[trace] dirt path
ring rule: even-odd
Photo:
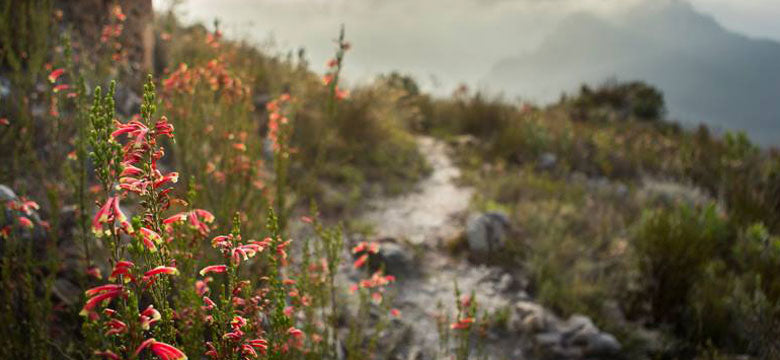
[[[403,313],[403,320],[411,330],[406,358],[436,358],[439,338],[436,325],[436,316],[439,312],[438,305],[440,301],[450,314],[454,317],[454,283],[456,279],[462,294],[475,293],[481,310],[485,309],[490,311],[504,307],[512,303],[515,297],[511,294],[512,278],[498,269],[470,263],[463,259],[456,259],[450,256],[443,247],[443,241],[457,236],[465,227],[463,215],[467,212],[474,189],[456,185],[455,181],[461,172],[452,162],[447,152],[448,148],[444,142],[430,137],[418,137],[418,147],[433,169],[429,177],[421,181],[415,191],[400,197],[373,201],[370,209],[363,218],[375,224],[375,234],[381,238],[388,237],[406,245],[406,251],[417,253],[413,266],[415,275],[400,278],[397,287],[398,293],[394,302]],[[512,358],[521,358],[517,352],[510,351]],[[501,350],[506,355],[507,348]]]
[[[384,236],[400,239],[405,239],[416,245],[427,243],[433,240],[454,236],[459,231],[459,224],[453,223],[453,216],[462,213],[467,210],[474,189],[457,186],[454,182],[460,175],[460,171],[452,162],[447,152],[447,145],[441,141],[430,137],[421,137],[417,139],[420,152],[424,155],[432,168],[432,172],[429,177],[421,181],[414,192],[399,197],[388,199],[378,199],[371,204],[372,211],[365,215],[365,219],[375,224],[376,232]]]

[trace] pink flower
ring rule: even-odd
[[[161,244],[162,240],[161,236],[155,232],[145,227],[140,227],[139,231],[142,240],[144,244],[150,252],[154,252],[158,251],[155,244]]]
[[[235,329],[241,328],[245,326],[247,323],[246,319],[240,316],[236,315],[231,321],[231,326]]]
[[[401,314],[401,311],[398,309],[396,308],[394,308],[390,310],[390,313],[393,317],[400,318]]]
[[[154,276],[162,274],[173,275],[178,275],[179,273],[178,269],[174,267],[166,266],[159,266],[155,268],[144,273],[144,278],[150,278]]]
[[[132,120],[129,122],[124,124],[120,123],[117,124],[117,129],[110,135],[115,138],[120,136],[126,133],[131,140],[132,147],[140,147],[146,143],[146,135],[150,132],[149,128],[138,120]]]
[[[154,183],[154,187],[155,189],[169,182],[174,183],[178,182],[178,175],[180,175],[176,172],[172,172],[168,174],[157,179]]]
[[[167,225],[177,223],[181,223],[189,220],[189,224],[191,228],[198,230],[201,234],[206,235],[210,230],[207,223],[212,223],[215,219],[212,213],[201,209],[196,209],[189,212],[183,212],[172,216],[164,220],[163,223]]]
[[[464,330],[469,329],[474,320],[472,317],[468,317],[459,320],[451,325],[450,328],[453,329],[460,330]]]
[[[94,233],[98,236],[103,235],[103,226],[110,223],[113,224],[114,221],[120,221],[120,228],[130,235],[134,232],[132,225],[128,222],[126,217],[120,208],[118,195],[109,198],[103,206],[99,209],[94,218],[92,224]],[[108,235],[111,234],[111,229],[109,229],[104,233]]]
[[[94,308],[103,302],[112,300],[120,296],[124,296],[124,290],[123,286],[111,284],[109,285],[105,285],[94,288],[87,291],[87,296],[92,296],[87,300],[79,315],[87,316],[92,313]]]
[[[173,135],[174,129],[173,125],[169,123],[166,116],[162,116],[155,124],[155,129],[156,135],[165,135],[172,139]]]
[[[209,265],[211,266],[207,266],[200,270],[199,275],[203,276],[208,273],[223,273],[227,270],[227,266],[225,265]]]
[[[204,304],[204,309],[207,310],[212,310],[216,305],[216,303],[208,297],[206,296],[205,295],[202,299],[205,305]]]
[[[95,355],[104,358],[112,360],[121,360],[121,359],[118,355],[113,352],[109,350],[105,350],[101,351],[97,350],[92,353]]]
[[[367,261],[369,256],[367,255],[369,254],[364,254],[358,258],[354,263],[353,265],[355,269],[362,267]]]
[[[32,221],[28,218],[24,216],[19,216],[17,219],[19,225],[25,228],[30,229],[34,228],[34,225]]]
[[[157,322],[161,319],[161,314],[155,309],[154,309],[153,305],[149,305],[144,311],[140,313],[139,317],[141,324],[143,330],[149,330],[151,325]]]
[[[352,249],[352,253],[355,254],[366,251],[370,253],[375,254],[378,252],[378,246],[377,244],[373,242],[369,244],[369,243],[362,241],[364,242],[361,242]]]
[[[60,76],[64,74],[64,69],[60,68],[53,70],[48,76],[48,80],[52,83],[56,82],[56,81]]]
[[[53,92],[56,93],[60,92],[61,91],[69,89],[71,87],[67,84],[60,84],[53,87]]]
[[[99,280],[102,279],[102,276],[100,268],[96,266],[92,265],[87,268],[86,273],[92,277]]]
[[[85,291],[85,295],[89,297],[93,297],[94,296],[102,293],[114,291],[118,291],[123,289],[123,285],[113,284],[104,284],[106,285],[102,285],[91,288]]]
[[[108,279],[110,281],[115,281],[118,276],[123,275],[125,283],[134,279],[130,273],[130,269],[135,266],[133,262],[127,261],[118,261]]]
[[[141,169],[134,166],[130,164],[123,164],[123,169],[120,175],[120,177],[133,177],[144,174],[143,173]]]
[[[142,343],[135,351],[133,357],[137,357],[144,349],[148,348],[157,356],[162,360],[186,360],[187,358],[186,354],[180,350],[168,344],[156,341],[154,338],[150,338]]]
[[[126,331],[127,329],[127,325],[123,322],[119,320],[115,319],[112,319],[108,321],[106,325],[110,328],[106,331],[105,336],[120,334]]]

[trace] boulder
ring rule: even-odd
[[[509,218],[505,214],[497,212],[489,212],[484,214],[474,215],[467,220],[467,229],[466,233],[467,241],[470,251],[477,255],[483,255],[492,253],[501,250],[505,245],[507,237],[511,229]]]
[[[514,313],[510,321],[510,329],[517,332],[526,333],[537,333],[546,332],[554,327],[559,321],[554,315],[548,312],[540,305],[536,303],[528,301],[519,301],[515,304]]]
[[[549,152],[544,152],[538,157],[537,161],[536,166],[538,170],[551,170],[556,166],[557,162],[557,155],[553,153]]]
[[[587,337],[586,344],[583,349],[583,354],[587,356],[609,356],[618,354],[621,349],[621,345],[613,335],[606,333],[598,333]]]
[[[413,257],[409,249],[392,239],[384,239],[379,242],[379,249],[377,259],[384,267],[387,274],[396,275],[394,276],[408,275],[413,272],[414,267],[413,264]]]

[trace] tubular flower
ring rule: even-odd
[[[101,270],[99,267],[92,265],[87,268],[86,273],[92,277],[98,280],[102,279],[102,275]]]
[[[112,319],[107,322],[107,325],[109,329],[105,332],[105,336],[120,334],[126,331],[127,329],[127,325],[123,322],[119,320],[115,319]]]
[[[54,93],[58,93],[61,91],[67,90],[71,88],[70,87],[68,84],[60,84],[53,87],[53,91]]]
[[[154,309],[153,305],[149,305],[144,311],[140,313],[139,317],[141,324],[143,330],[149,330],[150,326],[151,325],[157,322],[161,319],[161,314],[155,309]]]
[[[25,228],[30,229],[34,228],[34,225],[32,221],[28,218],[24,216],[19,216],[17,219],[19,225]]]
[[[93,297],[94,296],[102,293],[107,292],[122,290],[123,286],[122,285],[114,284],[104,284],[106,285],[102,285],[95,287],[94,287],[85,291],[85,295],[89,297]]]
[[[109,350],[105,350],[101,351],[97,350],[92,353],[95,355],[106,359],[115,360],[121,360],[121,359],[118,355],[113,352]]]
[[[169,224],[188,222],[190,227],[197,230],[203,235],[207,234],[210,229],[207,224],[212,223],[215,219],[212,213],[202,209],[195,209],[191,211],[179,213],[167,218],[162,222],[166,225],[171,225]]]
[[[117,129],[110,135],[115,138],[116,138],[126,133],[130,141],[131,147],[140,147],[146,143],[146,135],[149,134],[149,128],[138,120],[132,120],[129,122],[124,124],[120,123],[117,123]]]
[[[200,270],[199,275],[203,276],[208,273],[223,273],[227,270],[227,266],[225,265],[209,265],[211,266],[207,266]]]
[[[61,68],[60,68],[53,70],[48,76],[48,80],[52,83],[56,82],[59,77],[64,74],[65,70]]]
[[[150,348],[153,354],[160,358],[162,360],[186,360],[187,358],[186,354],[180,350],[168,344],[162,342],[156,341],[153,337],[141,343],[141,344],[135,351],[133,356],[136,357],[146,348]]]
[[[130,273],[130,269],[135,266],[133,262],[127,261],[118,261],[108,279],[110,281],[115,281],[118,275],[124,275],[124,282],[132,281],[133,277]]]
[[[353,265],[355,269],[362,267],[367,261],[369,257],[369,255],[368,254],[364,254],[358,258],[354,263]]]
[[[110,286],[105,285],[87,290],[87,296],[90,296],[81,311],[79,315],[87,316],[92,313],[94,308],[105,301],[109,301],[120,296],[124,296],[124,286],[111,284]]]
[[[150,278],[156,275],[163,274],[174,275],[178,275],[179,273],[178,269],[174,267],[164,266],[159,266],[155,268],[144,273],[144,278]]]
[[[203,296],[210,291],[208,284],[212,279],[211,277],[208,277],[203,280],[197,280],[195,284],[196,293],[200,296]]]
[[[33,215],[33,210],[39,210],[40,208],[38,204],[34,201],[24,199],[26,198],[21,198],[20,200],[16,201],[13,200],[8,202],[6,205],[7,209],[18,211],[23,213],[29,216]]]
[[[232,320],[231,321],[231,325],[234,329],[238,329],[241,328],[246,325],[247,322],[246,319],[240,316],[234,316]]]
[[[469,329],[474,320],[472,317],[467,317],[462,319],[461,319],[450,325],[451,329],[462,330],[464,330]]]
[[[176,172],[172,172],[168,174],[160,177],[156,180],[154,182],[154,187],[155,189],[169,182],[174,183],[178,182],[178,178],[179,174]]]
[[[140,227],[139,231],[142,240],[144,244],[150,252],[156,252],[157,249],[155,244],[160,244],[162,241],[162,237],[155,232],[145,227]]]
[[[205,303],[204,308],[206,310],[212,310],[216,305],[216,303],[208,297],[204,295],[203,299],[204,305]]]
[[[219,235],[221,236],[217,236],[212,239],[212,247],[215,248],[228,248],[230,247],[232,243],[233,237],[232,235]]]
[[[123,164],[123,170],[120,175],[120,177],[131,177],[141,175],[143,174],[143,170],[134,166],[130,164]]]
[[[169,123],[166,116],[162,116],[155,124],[155,129],[156,135],[164,135],[170,137],[168,138],[173,138],[174,134],[173,135],[174,129],[173,125]]]
[[[109,235],[111,234],[111,229],[103,230],[104,225],[111,223],[115,221],[119,221],[121,229],[131,235],[134,231],[132,225],[129,223],[127,218],[121,210],[118,196],[114,196],[109,198],[103,206],[99,209],[94,218],[92,223],[93,231],[98,237],[104,234]]]
[[[372,254],[376,254],[378,251],[378,244],[374,243],[375,242],[368,243],[364,241],[357,244],[354,248],[353,246],[352,252],[353,254],[357,254],[361,252],[367,252]]]
[[[233,264],[239,264],[242,257],[245,262],[250,258],[255,256],[259,252],[263,250],[263,248],[256,244],[246,244],[244,245],[240,245],[232,249],[231,259]]]

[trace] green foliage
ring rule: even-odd
[[[720,254],[728,248],[728,240],[731,235],[728,224],[719,214],[715,205],[710,205],[702,209],[695,209],[688,206],[679,206],[669,211],[655,211],[646,213],[641,220],[634,242],[642,278],[646,285],[643,294],[650,303],[653,320],[661,322],[673,322],[684,315],[691,290],[695,283],[701,280],[708,261]]]

